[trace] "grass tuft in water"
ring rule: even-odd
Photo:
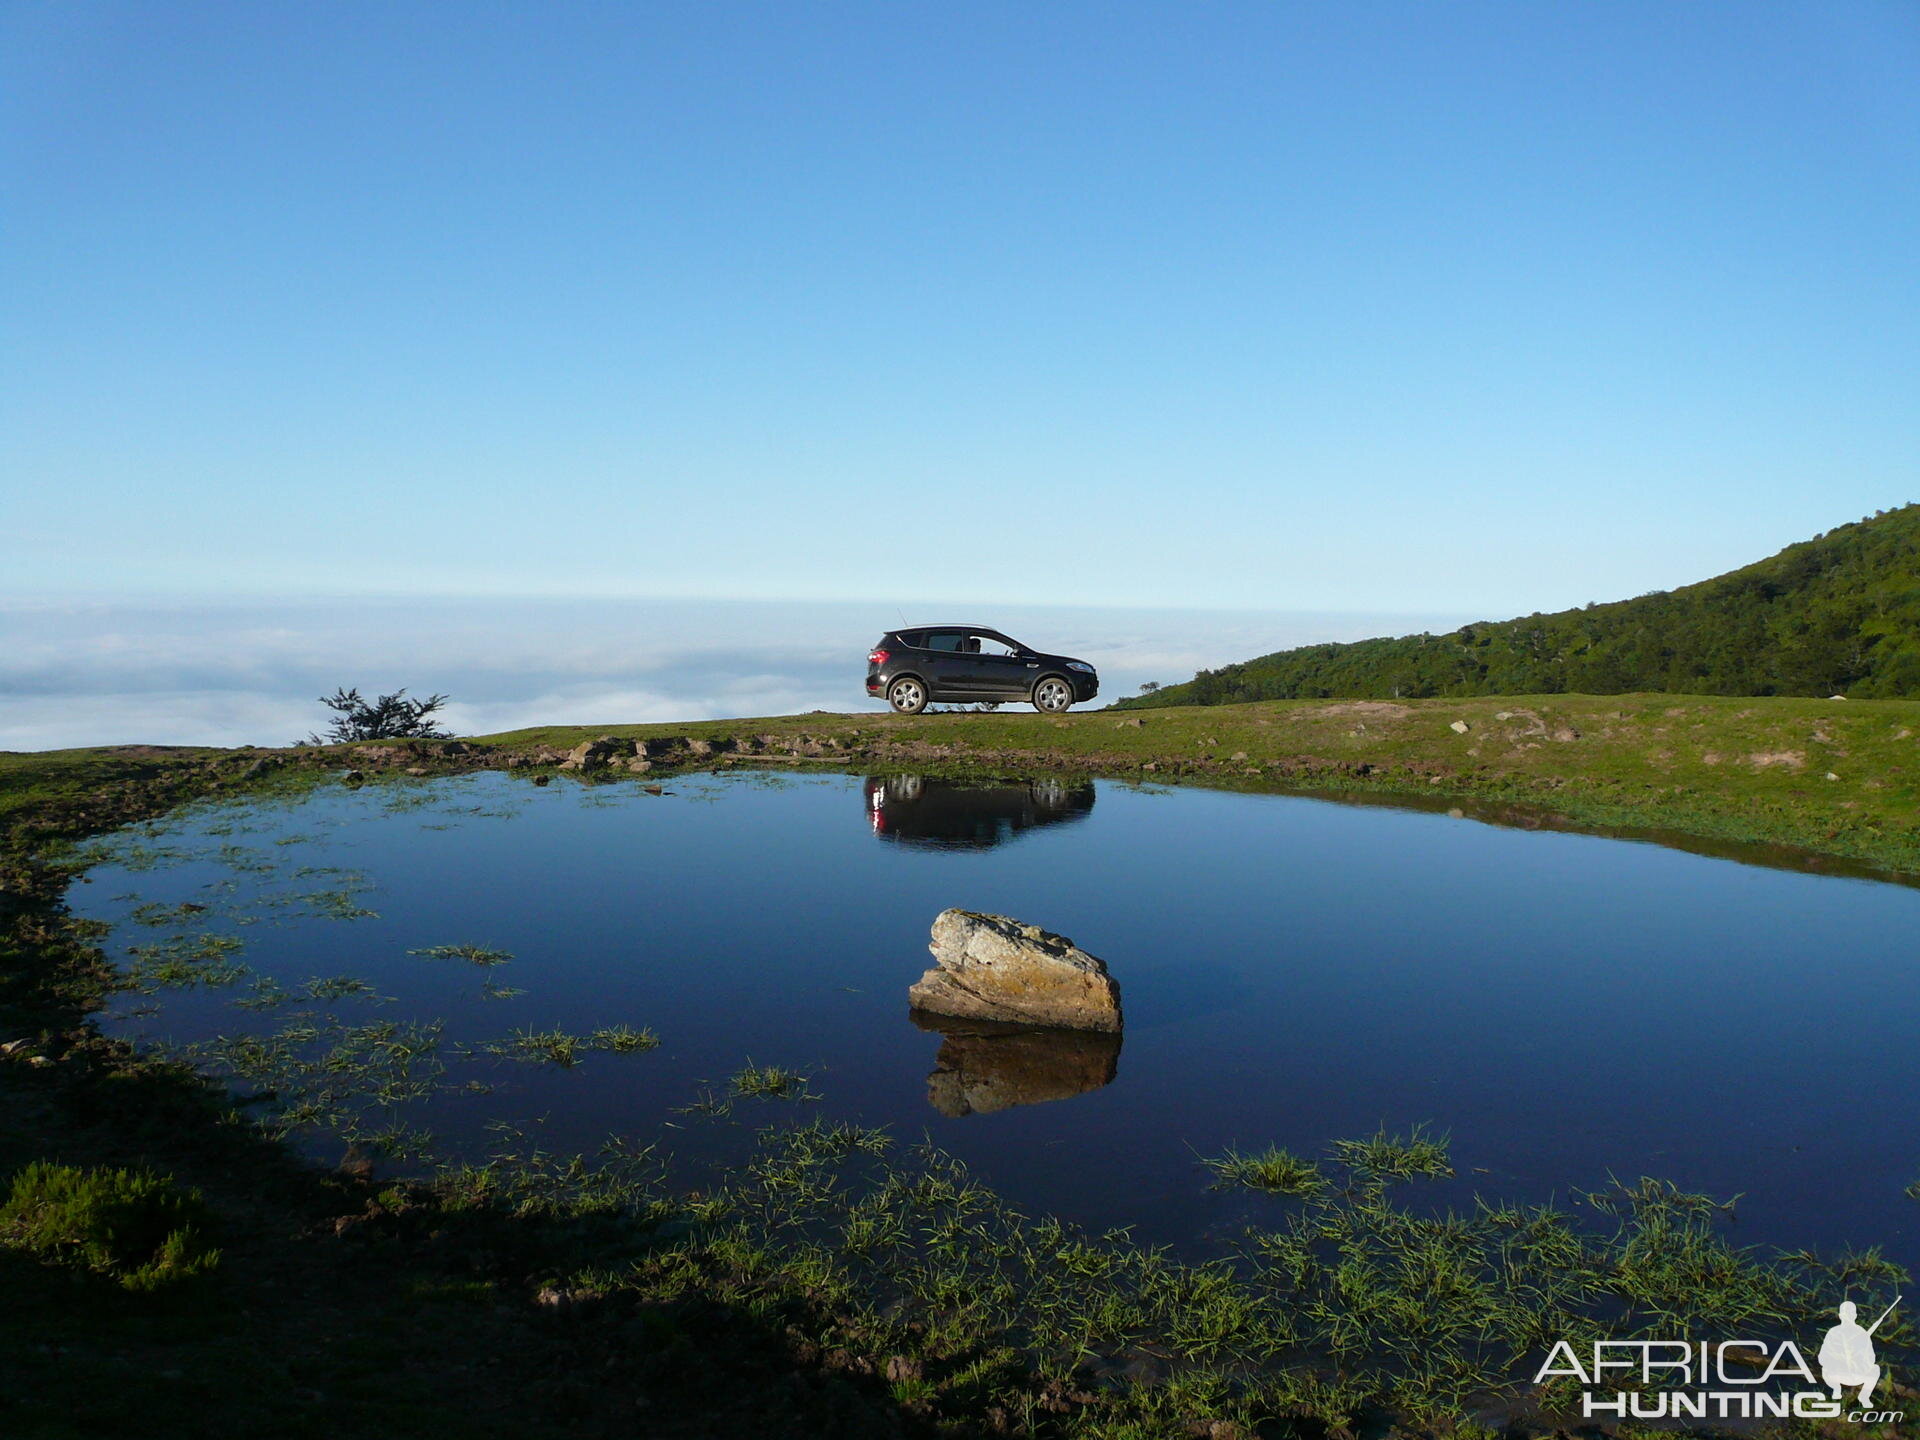
[[[1423,1177],[1448,1178],[1455,1173],[1449,1159],[1450,1138],[1445,1134],[1432,1136],[1424,1125],[1415,1125],[1406,1136],[1391,1135],[1383,1128],[1365,1139],[1335,1141],[1332,1147],[1333,1155],[1351,1169],[1380,1180],[1397,1180]]]
[[[1326,1182],[1317,1164],[1276,1146],[1248,1155],[1229,1148],[1222,1156],[1203,1159],[1202,1164],[1215,1174],[1215,1188],[1242,1187],[1298,1196],[1313,1195],[1323,1189]]]
[[[603,1027],[592,1032],[587,1039],[587,1048],[619,1054],[637,1053],[657,1048],[661,1042],[659,1036],[649,1028],[636,1030],[629,1026],[622,1024],[611,1027]]]
[[[250,972],[234,958],[245,946],[237,936],[209,935],[179,935],[160,942],[128,947],[132,962],[126,969],[125,987],[142,993],[202,986],[216,988],[234,984]]]
[[[729,1082],[733,1096],[743,1098],[767,1098],[789,1100],[815,1100],[821,1098],[806,1088],[811,1075],[777,1066],[760,1066],[749,1060],[745,1067],[730,1078]]]
[[[550,1063],[569,1069],[577,1064],[583,1051],[590,1047],[584,1038],[560,1029],[540,1031],[527,1028],[515,1032],[504,1040],[493,1042],[484,1047],[487,1053],[537,1063]]]
[[[432,959],[458,959],[481,967],[492,967],[506,963],[514,958],[513,953],[471,944],[441,945],[407,950],[408,955]]]

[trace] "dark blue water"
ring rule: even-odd
[[[1791,1246],[1880,1246],[1909,1266],[1920,1260],[1920,1204],[1902,1194],[1920,1167],[1920,891],[1759,867],[1647,845],[1311,799],[1035,783],[966,794],[946,785],[830,776],[691,778],[650,797],[637,785],[545,788],[491,773],[394,789],[326,789],[290,806],[194,810],[161,827],[155,843],[199,853],[145,870],[103,865],[74,897],[82,912],[121,922],[109,947],[155,938],[127,917],[135,904],[215,898],[205,925],[244,937],[243,963],[293,985],[315,975],[362,975],[397,1000],[379,1014],[446,1018],[449,1033],[476,1038],[517,1027],[652,1026],[665,1043],[648,1055],[596,1055],[574,1070],[516,1066],[492,1095],[435,1102],[427,1123],[457,1147],[495,1116],[538,1122],[548,1148],[591,1148],[610,1131],[653,1137],[673,1109],[751,1060],[809,1070],[825,1111],[933,1136],[1022,1206],[1171,1241],[1233,1227],[1255,1202],[1209,1192],[1195,1156],[1275,1143],[1309,1154],[1338,1139],[1425,1122],[1451,1133],[1460,1179],[1437,1193],[1539,1200],[1646,1174],[1740,1201],[1737,1238]],[[911,1022],[904,994],[928,964],[927,927],[949,905],[1006,913],[1063,933],[1106,960],[1123,987],[1126,1027],[1118,1055],[963,1039],[952,1052],[985,1113],[943,1114],[928,1098],[942,1037]],[[290,877],[300,867],[352,867],[373,883],[358,899],[378,917],[339,921],[266,908],[251,926],[224,925],[218,907],[328,882]],[[232,991],[166,993],[155,1015],[119,1014],[122,1031],[177,1043],[275,1022],[231,1006]],[[408,949],[459,942],[497,947],[517,957],[494,971],[407,956]],[[482,999],[483,979],[525,988],[517,1000]]]

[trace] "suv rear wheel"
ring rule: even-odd
[[[928,694],[924,683],[916,677],[907,676],[895,680],[887,691],[888,702],[894,711],[904,714],[917,714],[924,710],[928,702]]]
[[[1058,676],[1049,676],[1038,682],[1032,694],[1032,702],[1037,710],[1043,713],[1055,714],[1065,712],[1073,702],[1073,692],[1068,683]]]

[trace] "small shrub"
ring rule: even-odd
[[[336,713],[324,735],[309,735],[308,744],[335,744],[397,738],[445,738],[449,735],[429,718],[443,707],[449,697],[436,694],[424,700],[407,700],[405,689],[365,701],[356,688],[339,688],[332,697],[321,697],[320,703]]]
[[[221,1255],[203,1242],[208,1216],[199,1191],[180,1187],[170,1178],[142,1170],[77,1168],[37,1160],[16,1175],[5,1204],[0,1206],[0,1237],[47,1260],[74,1265],[111,1278],[130,1292],[152,1292],[212,1271]]]

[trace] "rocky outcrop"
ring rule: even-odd
[[[1042,1028],[913,1012],[913,1024],[943,1037],[928,1084],[928,1102],[943,1115],[957,1117],[1070,1098],[1105,1086],[1115,1078],[1122,1039],[1118,1032]]]
[[[616,758],[632,757],[636,751],[633,740],[604,735],[595,740],[583,742],[572,749],[558,767],[564,770],[581,770],[603,766]]]
[[[1077,948],[1069,939],[1007,917],[949,908],[935,919],[930,946],[937,964],[909,989],[909,1002],[917,1009],[948,1016],[1117,1033],[1121,1028],[1120,992],[1102,961]]]

